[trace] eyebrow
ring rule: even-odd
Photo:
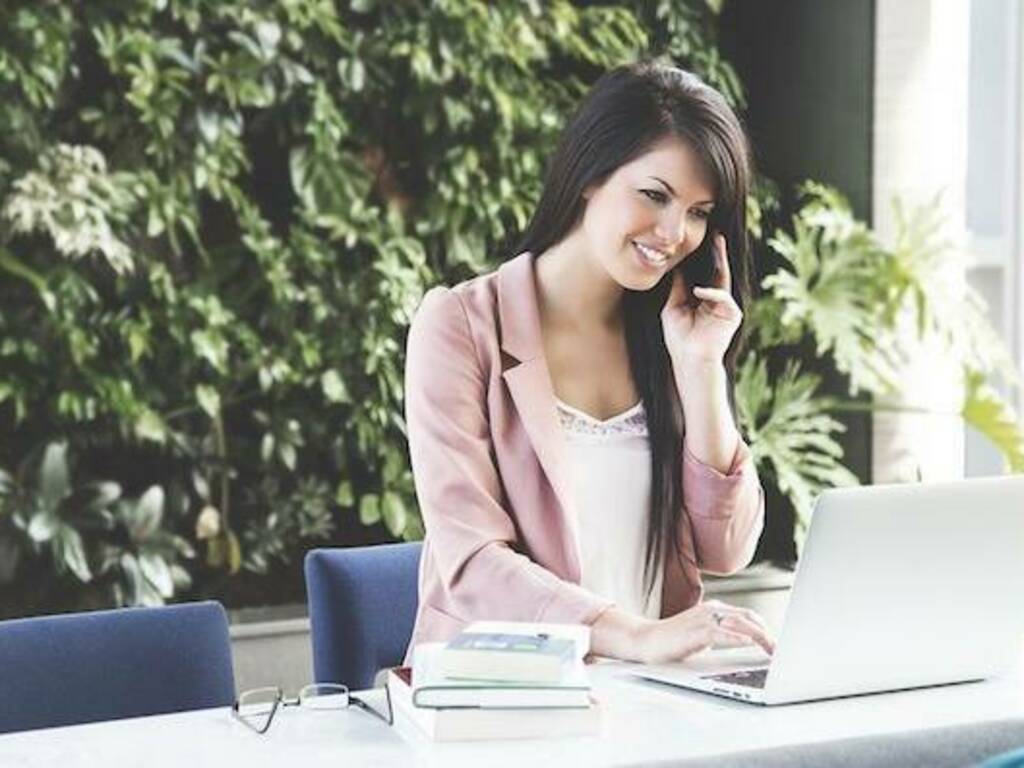
[[[650,176],[650,178],[662,184],[672,195],[676,195],[674,188],[667,182],[661,178],[656,176]],[[715,201],[713,200],[707,200],[696,203],[695,205],[709,205],[713,206]]]

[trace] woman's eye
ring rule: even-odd
[[[642,189],[641,192],[647,198],[659,204],[665,204],[668,200],[668,196],[663,192],[659,190],[649,189]]]
[[[699,220],[706,221],[710,216],[710,211],[703,209],[695,209],[690,212],[693,217]]]

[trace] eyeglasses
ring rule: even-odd
[[[390,725],[394,722],[389,690],[384,688],[388,714],[382,714],[363,700],[350,693],[348,687],[340,684],[312,684],[303,687],[296,698],[286,698],[280,687],[266,687],[244,691],[235,701],[232,708],[232,716],[257,733],[265,734],[269,728],[279,707],[302,706],[307,710],[328,711],[344,710],[353,705]]]

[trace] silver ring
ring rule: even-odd
[[[713,611],[712,614],[714,620],[716,624],[720,626],[722,622],[725,617],[722,613],[717,611]]]

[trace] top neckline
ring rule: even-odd
[[[630,417],[642,410],[643,406],[642,400],[621,413],[612,416],[606,419],[599,419],[586,412],[572,406],[568,404],[556,397],[555,400],[557,406],[577,417],[597,426],[606,426],[621,421]]]

